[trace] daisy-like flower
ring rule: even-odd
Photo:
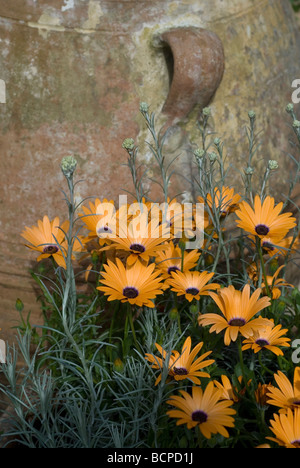
[[[229,400],[233,401],[235,403],[239,401],[241,396],[245,393],[246,389],[246,388],[240,390],[237,388],[233,386],[229,379],[226,375],[222,375],[221,378],[221,383],[215,380],[214,379],[214,383],[222,392],[220,399]],[[238,379],[239,384],[241,385],[243,378],[242,376],[239,376]]]
[[[281,287],[286,286],[290,287],[294,287],[292,284],[288,283],[283,279],[282,278],[278,278],[278,276],[280,272],[285,265],[283,265],[278,268],[273,276],[271,276],[267,275],[266,279],[270,290],[271,290],[273,299],[278,299],[281,295],[281,290],[278,288]],[[261,285],[261,286],[263,290],[263,294],[267,294],[265,286],[265,285],[264,281]]]
[[[157,252],[155,261],[158,268],[166,278],[170,277],[172,272],[181,271],[182,257],[182,253],[179,247],[174,245],[172,241],[166,245],[165,250]],[[183,260],[183,271],[190,270],[196,266],[201,253],[196,250],[191,251],[184,251]]]
[[[166,203],[158,204],[154,203],[150,205],[149,212],[150,219],[157,219],[159,223],[167,226],[170,230],[170,235],[173,237],[180,238],[185,230],[189,233],[193,228],[193,215],[192,207],[186,206],[175,199],[171,200],[168,198]]]
[[[264,239],[267,235],[269,239],[274,239],[274,243],[279,240],[283,239],[289,231],[291,229],[296,226],[296,219],[292,217],[292,213],[286,213],[280,214],[283,206],[282,201],[275,206],[275,202],[274,198],[267,196],[262,204],[260,197],[256,194],[254,202],[254,210],[247,202],[243,201],[239,204],[239,209],[235,212],[239,219],[236,222],[238,227],[242,228],[245,231],[252,235]]]
[[[65,239],[65,235],[69,228],[69,222],[66,221],[60,225],[59,217],[55,217],[51,222],[47,216],[43,216],[43,220],[38,220],[37,226],[25,227],[25,229],[20,235],[29,242],[29,244],[25,244],[27,247],[41,253],[37,258],[38,261],[52,256],[56,263],[61,267],[66,268],[66,264],[64,256],[66,256],[68,247]],[[73,251],[80,251],[80,243],[75,240]]]
[[[216,283],[208,283],[214,275],[214,272],[201,271],[203,272],[195,271],[187,271],[183,272],[177,271],[171,273],[172,278],[166,280],[166,284],[171,287],[172,291],[176,292],[178,296],[185,295],[185,298],[190,302],[194,299],[199,300],[201,296],[209,294],[209,291],[215,290],[220,288],[220,285]]]
[[[142,215],[130,220],[127,224],[122,217],[123,222],[118,225],[118,232],[114,233],[112,237],[110,246],[104,247],[103,250],[114,249],[118,249],[128,253],[127,261],[127,265],[131,266],[139,260],[146,265],[150,258],[156,256],[157,252],[165,249],[164,243],[170,239],[170,232],[168,226],[164,225],[160,225],[156,218],[148,222],[148,213],[141,214]]]
[[[295,367],[294,374],[293,385],[289,380],[280,370],[275,374],[273,375],[279,388],[273,386],[269,388],[268,398],[269,396],[268,402],[269,404],[280,408],[279,413],[285,412],[289,408],[293,410],[296,408],[300,408],[300,367]]]
[[[212,434],[220,434],[227,438],[229,434],[226,427],[234,428],[234,419],[232,416],[237,412],[231,407],[233,402],[229,400],[225,400],[219,401],[222,391],[214,386],[213,382],[209,382],[204,391],[199,387],[193,386],[191,395],[185,391],[180,391],[182,396],[171,396],[167,403],[177,408],[166,412],[170,417],[178,419],[176,425],[186,424],[188,429],[198,426],[205,438],[210,439]]]
[[[205,360],[211,353],[211,351],[206,352],[195,360],[196,356],[203,346],[203,342],[198,343],[191,352],[191,339],[189,336],[183,344],[181,353],[175,350],[172,351],[169,357],[167,352],[158,344],[156,343],[156,347],[162,356],[162,358],[157,357],[149,353],[146,354],[145,358],[152,364],[152,368],[163,370],[164,362],[168,360],[167,364],[168,368],[168,375],[176,381],[187,379],[191,380],[194,383],[200,385],[201,383],[198,377],[210,377],[210,375],[206,372],[200,370],[210,365],[215,362],[213,359]],[[157,378],[155,384],[156,386],[161,380],[161,373]]]
[[[260,381],[254,393],[257,404],[262,408],[267,406],[267,398],[268,400],[267,394],[271,386],[271,384],[261,384]]]
[[[89,207],[82,206],[83,213],[78,214],[81,220],[82,220],[87,230],[89,231],[87,236],[86,241],[99,238],[100,246],[107,240],[105,238],[101,238],[101,233],[108,233],[112,231],[109,226],[112,219],[115,215],[115,209],[114,202],[111,200],[109,201],[105,199],[101,202],[98,198],[95,201],[95,203],[89,202]]]
[[[219,213],[221,217],[225,217],[228,214],[236,210],[241,199],[241,197],[239,194],[235,194],[233,188],[223,186],[221,191],[216,186],[214,189],[213,196],[209,193],[206,197],[206,201],[208,205],[211,210],[216,209],[217,213]],[[203,203],[204,201],[202,197],[198,197],[198,201]]]
[[[282,329],[282,325],[274,326],[274,322],[269,326],[253,331],[253,335],[243,341],[242,350],[251,349],[256,353],[262,350],[267,349],[277,355],[283,355],[283,351],[278,347],[288,347],[291,345],[288,343],[290,339],[284,335],[288,332],[288,329]]]
[[[119,300],[122,302],[128,302],[133,305],[142,306],[144,305],[153,309],[154,305],[152,300],[158,295],[163,293],[164,286],[161,282],[160,273],[159,271],[154,271],[155,265],[144,266],[142,263],[138,262],[131,268],[126,268],[118,257],[115,264],[108,259],[107,265],[104,265],[105,272],[102,273],[103,279],[99,280],[101,285],[96,288],[108,296],[108,301]]]
[[[257,266],[258,265],[254,262],[247,267],[247,271],[249,278],[255,285],[258,283],[259,279],[259,274]]]
[[[274,239],[267,237],[261,238],[261,243],[264,253],[266,253],[271,257],[277,257],[281,255],[285,255],[290,249],[294,253],[296,252],[299,244],[298,240],[293,238],[293,236],[289,236],[281,239]]]
[[[203,326],[212,325],[209,331],[219,333],[225,329],[224,341],[225,345],[229,345],[232,341],[236,341],[239,333],[246,338],[248,338],[253,335],[253,331],[268,326],[270,321],[261,317],[257,318],[253,318],[258,312],[270,305],[270,299],[267,297],[259,298],[261,292],[260,288],[256,289],[252,295],[250,295],[250,287],[247,283],[241,291],[235,289],[231,284],[229,287],[221,289],[218,294],[211,292],[209,294],[213,299],[224,316],[213,313],[207,313],[199,316],[198,323]]]
[[[267,439],[275,442],[280,446],[287,448],[300,448],[300,408],[298,408],[293,411],[290,409],[288,409],[286,414],[273,414],[274,420],[270,420],[270,430],[274,433],[275,437],[267,437]]]

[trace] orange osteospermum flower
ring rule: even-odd
[[[246,388],[240,390],[237,388],[235,388],[226,375],[222,375],[221,378],[221,383],[215,380],[214,379],[214,383],[222,392],[220,399],[226,399],[231,400],[236,403],[240,400],[240,395],[244,394],[246,390]],[[244,377],[240,376],[238,378],[239,384],[241,384]]]
[[[201,369],[210,365],[215,362],[213,359],[208,360],[204,360],[207,356],[211,354],[211,351],[206,352],[195,360],[194,359],[203,346],[203,342],[198,343],[191,352],[191,339],[189,336],[183,344],[181,353],[175,350],[172,351],[168,359],[168,353],[157,343],[155,345],[158,350],[162,355],[163,359],[157,357],[149,353],[145,356],[148,361],[152,363],[152,368],[163,370],[164,361],[168,360],[168,374],[176,381],[187,379],[186,378],[199,385],[201,384],[199,377],[210,377],[208,373],[201,371]],[[161,375],[159,375],[155,383],[156,386],[161,380]]]
[[[224,217],[229,213],[234,212],[237,208],[239,201],[240,203],[241,197],[239,194],[235,194],[233,188],[223,186],[221,191],[216,186],[214,189],[213,196],[209,193],[206,197],[206,201],[211,211],[214,207],[220,215]],[[203,203],[204,199],[199,196],[198,201]]]
[[[127,262],[128,266],[132,266],[135,262],[139,260],[146,264],[149,262],[150,257],[155,257],[157,252],[164,249],[165,247],[164,243],[170,239],[170,231],[168,225],[160,225],[157,218],[155,218],[149,222],[148,219],[148,214],[147,212],[137,217],[132,219],[128,222],[123,218],[116,231],[111,237],[111,245],[103,248],[103,250],[114,249],[122,250],[128,253]]]
[[[254,201],[254,210],[247,202],[243,201],[239,204],[239,209],[235,212],[239,219],[236,222],[238,227],[251,234],[262,239],[267,236],[271,239],[279,240],[284,238],[290,229],[296,226],[296,218],[291,217],[292,213],[286,213],[280,214],[283,206],[282,201],[275,206],[275,202],[274,198],[267,196],[263,202],[257,194]]]
[[[221,289],[218,294],[211,292],[209,294],[213,299],[221,311],[223,315],[211,313],[207,313],[199,316],[198,323],[203,326],[212,325],[209,331],[219,333],[225,329],[224,341],[225,345],[229,345],[231,341],[236,341],[238,334],[240,333],[247,338],[252,335],[254,330],[265,326],[269,324],[269,320],[262,317],[252,319],[258,312],[270,305],[270,299],[267,297],[259,298],[262,289],[258,288],[250,297],[250,287],[247,283],[242,291],[236,290],[231,284],[229,287]]]
[[[254,393],[257,404],[261,407],[266,407],[267,405],[267,398],[268,400],[267,394],[270,388],[271,388],[271,384],[261,384],[260,381]]]
[[[113,200],[109,201],[105,199],[101,202],[98,198],[95,201],[95,203],[89,202],[89,207],[82,206],[83,213],[80,213],[79,216],[82,221],[89,232],[86,241],[98,238],[102,231],[105,233],[105,229],[106,229],[110,221],[115,214],[115,209]],[[100,239],[100,245],[107,239]]]
[[[290,380],[280,371],[273,375],[279,388],[272,386],[269,391],[268,396],[268,403],[274,406],[281,408],[278,412],[285,412],[289,408],[291,409],[300,408],[300,367],[296,367],[294,371],[293,385]]]
[[[288,329],[282,329],[282,325],[274,326],[274,323],[264,328],[259,329],[253,331],[253,335],[243,341],[242,350],[251,349],[256,353],[262,350],[267,349],[277,355],[283,355],[282,350],[277,346],[290,347],[289,343],[290,339],[284,335],[288,332]]]
[[[129,268],[125,268],[122,262],[116,257],[116,264],[109,260],[107,265],[104,265],[105,272],[102,272],[103,279],[100,279],[101,286],[96,287],[108,297],[108,301],[119,300],[122,302],[128,302],[133,305],[142,306],[144,305],[153,309],[154,305],[152,301],[156,296],[163,293],[164,285],[160,282],[163,280],[159,277],[160,273],[159,271],[154,271],[155,265],[153,264],[146,266],[139,262],[135,263],[133,267]]]
[[[174,245],[172,241],[170,243],[166,244],[165,249],[156,253],[156,259],[155,259],[158,269],[161,270],[162,274],[168,277],[171,275],[171,272],[181,271],[182,257],[182,253],[179,247]],[[184,251],[183,258],[183,271],[190,270],[196,266],[201,253],[196,250],[189,251]]]
[[[290,409],[288,409],[286,414],[273,414],[274,420],[269,421],[271,422],[270,430],[274,433],[275,437],[267,437],[267,439],[271,440],[277,443],[277,444],[286,448],[300,448],[300,408],[297,408],[293,411]]]
[[[167,202],[159,204],[155,203],[151,204],[149,208],[149,219],[156,219],[160,222],[158,224],[167,225],[170,230],[170,236],[173,237],[180,238],[185,230],[190,231],[193,227],[192,207],[187,213],[187,207],[183,203],[177,202],[176,198],[171,201],[168,197]]]
[[[67,254],[68,247],[65,239],[65,235],[69,228],[69,222],[66,221],[60,225],[59,217],[55,217],[51,222],[47,216],[43,216],[43,220],[38,220],[37,226],[27,227],[25,229],[20,235],[29,242],[29,244],[25,244],[27,247],[41,253],[37,258],[38,261],[52,256],[56,263],[61,267],[66,268],[65,258]],[[79,242],[75,240],[74,245],[74,251],[80,251],[80,246]]]
[[[166,413],[171,417],[178,418],[176,425],[186,424],[188,429],[198,426],[205,438],[210,439],[212,434],[219,433],[225,437],[229,437],[226,427],[234,427],[234,419],[231,415],[237,414],[235,410],[231,407],[233,402],[229,400],[225,400],[219,401],[222,391],[214,386],[213,382],[209,382],[204,391],[199,387],[193,386],[191,395],[185,391],[180,391],[182,396],[171,396],[167,403],[177,408]]]
[[[190,302],[194,299],[199,300],[201,295],[208,295],[209,291],[219,289],[220,285],[216,283],[209,283],[210,279],[214,276],[214,272],[201,271],[203,272],[195,271],[186,271],[184,272],[178,271],[174,272],[171,272],[172,278],[166,280],[166,284],[171,287],[172,291],[176,292],[178,296],[185,295],[186,299]]]
[[[247,271],[249,278],[254,282],[252,283],[257,284],[259,279],[259,274],[257,266],[258,265],[254,262],[253,262],[247,267]]]
[[[267,237],[261,238],[261,243],[264,253],[267,253],[271,257],[277,257],[280,255],[286,255],[288,251],[295,253],[299,245],[299,239],[295,238],[292,236],[282,238],[278,239],[274,239]]]
[[[278,268],[273,276],[271,276],[267,275],[266,280],[267,278],[267,283],[269,287],[271,290],[273,299],[277,299],[281,296],[281,292],[279,288],[285,286],[294,287],[292,284],[288,283],[283,279],[282,278],[278,278],[278,276],[280,272],[285,265],[283,265]],[[265,283],[264,282],[260,285],[263,290],[263,294],[267,294],[266,289]]]

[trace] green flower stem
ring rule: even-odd
[[[268,296],[271,298],[273,298],[272,297],[269,286],[267,281],[267,277],[264,259],[263,260],[263,255],[260,238],[256,237],[256,244],[262,270],[263,277],[266,291]]]
[[[66,196],[69,212],[69,230],[66,237],[67,239],[68,249],[66,259],[66,279],[63,297],[62,308],[62,322],[65,334],[74,349],[78,355],[82,365],[84,373],[83,379],[84,378],[89,388],[92,401],[95,401],[95,396],[93,379],[88,367],[84,354],[74,338],[72,334],[72,328],[76,318],[77,298],[77,294],[74,271],[72,263],[72,254],[74,238],[72,234],[73,232],[74,222],[76,209],[74,197],[74,190],[73,175],[76,165],[76,163],[73,172],[63,171],[67,181],[69,190],[69,200]]]
[[[126,315],[124,329],[123,349],[123,360],[124,358],[124,361],[127,356],[127,351],[125,345],[127,341],[128,335],[128,320],[129,322],[128,312]]]
[[[200,425],[196,426],[197,442],[197,447],[199,448],[203,448],[203,436],[199,427],[199,426]]]
[[[75,319],[76,311],[77,295],[75,279],[74,270],[72,264],[73,241],[74,242],[73,234],[74,218],[76,209],[75,207],[74,192],[73,175],[69,176],[71,177],[67,177],[68,187],[69,185],[70,198],[68,206],[69,210],[69,230],[67,238],[68,246],[67,256],[66,261],[66,287],[68,287],[68,303],[67,307],[70,321],[70,323],[74,323]]]
[[[266,409],[263,407],[264,408],[260,408],[260,417],[261,427],[264,428],[265,428],[266,423],[265,416]]]
[[[185,271],[184,270],[184,258],[185,250],[185,246],[180,246],[181,252],[181,272]]]
[[[259,364],[260,366],[263,371],[262,374],[263,376],[265,372],[270,374],[271,375],[275,374],[274,373],[274,371],[270,370],[268,367],[263,364],[262,359],[262,351],[260,351],[258,352]]]
[[[74,191],[73,174],[68,174],[64,173],[68,184],[69,192],[69,198],[66,197],[66,201],[68,206],[69,214],[69,229],[67,234],[66,232],[67,246],[68,249],[66,255],[66,273],[65,271],[66,279],[64,293],[63,297],[62,310],[63,321],[66,323],[68,322],[71,328],[75,320],[76,311],[77,297],[75,278],[72,262],[73,238],[73,231],[75,211],[76,211],[74,197]]]
[[[113,347],[112,342],[112,336],[115,322],[117,314],[119,310],[119,304],[121,303],[119,303],[115,305],[113,314],[110,325],[109,334],[109,348],[110,364],[113,365],[112,354]]]
[[[241,334],[240,336],[240,333],[237,340],[238,348],[239,358],[242,375],[244,384],[247,389],[247,382],[244,363],[243,357],[242,344]]]
[[[226,246],[226,244],[223,236],[222,227],[221,223],[218,221],[216,230],[218,237],[218,243],[217,250],[213,265],[211,271],[215,272],[219,263],[222,252],[223,252],[225,259],[227,272],[227,276],[228,284],[231,285],[232,283],[231,274],[230,263],[229,252]]]
[[[177,318],[178,330],[180,336],[182,334],[181,325],[180,313],[178,310]]]
[[[133,318],[132,311],[132,307],[128,302],[127,313],[127,314],[133,337],[135,345],[137,350],[141,353],[141,350],[139,345],[137,341],[136,335]]]
[[[147,127],[150,132],[154,142],[153,146],[149,144],[149,146],[158,164],[161,173],[162,183],[162,188],[164,196],[165,203],[168,203],[168,189],[170,180],[167,174],[165,167],[165,158],[162,152],[164,137],[160,140],[159,135],[157,135],[154,123],[154,114],[149,114],[147,107],[140,109],[143,116],[146,122]]]
[[[269,177],[270,173],[270,170],[268,166],[267,168],[264,175],[263,179],[263,183],[262,184],[260,198],[263,199],[264,195],[264,194]]]
[[[181,327],[180,311],[178,305],[178,297],[176,293],[172,293],[174,302],[175,308],[177,311],[177,322],[179,335],[181,335],[182,334]]]

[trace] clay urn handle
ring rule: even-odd
[[[168,116],[168,124],[174,124],[178,121],[184,120],[196,105],[201,110],[209,104],[215,93],[222,79],[224,68],[224,52],[221,40],[215,33],[205,29],[194,27],[178,27],[166,31],[156,36],[154,45],[165,48],[171,83],[168,95],[162,110],[162,112]]]

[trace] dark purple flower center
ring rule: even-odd
[[[195,296],[199,293],[199,289],[198,289],[194,287],[191,287],[186,289],[186,294],[189,294]]]
[[[192,412],[192,420],[199,423],[200,424],[206,422],[208,418],[207,414],[203,411],[199,410]]]
[[[98,235],[100,234],[107,233],[111,234],[112,232],[112,231],[109,227],[105,225],[106,226],[101,226],[97,231]]]
[[[300,400],[295,399],[293,402],[293,405],[298,406],[300,406]]]
[[[256,233],[259,235],[265,236],[269,233],[270,229],[266,225],[262,224],[258,224],[255,228]]]
[[[57,253],[59,249],[58,248],[56,245],[48,245],[43,248],[43,253],[48,254],[53,254]]]
[[[173,367],[173,370],[174,374],[179,375],[187,375],[188,373],[187,369],[182,367]]]
[[[128,298],[132,299],[137,297],[139,294],[138,290],[134,287],[133,287],[128,286],[123,289],[123,295]]]
[[[297,448],[300,448],[300,440],[294,440],[294,441],[290,443]]]
[[[168,268],[168,274],[171,274],[173,272],[180,271],[180,269],[176,266],[175,265]]]
[[[255,343],[261,347],[263,347],[269,345],[269,342],[267,340],[260,338],[256,340]]]
[[[146,249],[145,248],[142,244],[134,243],[130,245],[130,250],[132,250],[139,253],[144,253]]]
[[[240,327],[244,326],[246,322],[245,319],[241,318],[237,318],[239,317],[231,319],[229,322],[228,322],[230,326],[233,326]]]

